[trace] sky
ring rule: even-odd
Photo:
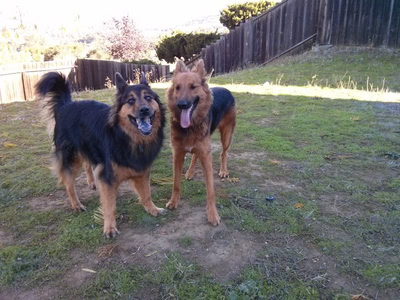
[[[51,0],[36,0],[31,1],[13,0],[3,2],[0,7],[0,28],[13,23],[17,23],[21,14],[23,22],[27,25],[31,25],[35,24],[41,27],[54,27],[67,26],[79,18],[79,23],[86,27],[96,27],[113,17],[118,18],[128,14],[135,22],[136,27],[141,30],[155,29],[165,29],[185,24],[191,21],[212,15],[218,15],[220,10],[231,4],[247,2],[244,0],[214,0],[182,1],[174,0],[162,1],[140,0],[141,1],[131,0],[103,1],[99,0],[95,1],[75,0],[63,1]],[[18,20],[12,21],[12,18],[17,16]]]

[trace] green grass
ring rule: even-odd
[[[263,84],[268,81],[270,84],[289,85],[296,85],[300,86],[311,85],[325,87],[358,89],[369,90],[383,90],[388,89],[394,91],[400,91],[400,76],[396,66],[400,63],[400,52],[396,50],[370,49],[360,48],[356,50],[346,48],[340,49],[334,48],[324,53],[308,53],[304,56],[289,57],[274,62],[266,66],[249,69],[230,74],[223,75],[211,80],[212,84],[245,84],[256,85]]]
[[[76,297],[94,298],[116,298],[125,297],[128,295],[136,293],[139,289],[141,284],[145,279],[149,280],[146,275],[146,270],[138,267],[124,267],[120,265],[116,265],[102,270],[97,273],[95,281],[88,285],[84,286],[77,291],[69,292],[70,295],[76,293]]]
[[[65,196],[64,189],[58,186],[49,169],[51,141],[38,115],[38,102],[8,104],[0,107],[0,236],[5,238],[0,244],[0,290],[32,290],[38,286],[47,286],[59,292],[55,297],[70,296],[92,298],[139,298],[148,296],[147,290],[156,298],[183,299],[348,299],[349,295],[362,294],[374,298],[378,289],[381,298],[394,299],[399,289],[400,241],[398,231],[400,224],[399,135],[398,130],[399,94],[382,92],[382,81],[392,91],[400,91],[398,66],[400,58],[398,51],[359,49],[355,51],[329,51],[324,57],[321,53],[283,59],[267,66],[237,72],[211,79],[212,84],[229,84],[237,101],[238,119],[228,163],[231,176],[239,178],[238,182],[221,181],[215,176],[218,209],[227,232],[239,231],[257,245],[258,255],[242,270],[224,281],[209,275],[207,268],[199,263],[196,255],[202,255],[204,245],[191,233],[176,238],[177,246],[153,263],[126,262],[118,255],[105,259],[97,258],[96,273],[77,286],[71,282],[65,283],[65,274],[88,256],[95,256],[100,247],[113,246],[115,242],[102,239],[102,225],[95,222],[94,213],[99,205],[97,194],[86,199],[87,212],[76,214],[64,208],[46,211],[32,208],[31,199],[39,196],[51,201],[55,194]],[[123,193],[117,201],[118,226],[150,235],[158,229],[170,228],[171,223],[181,216],[179,209],[157,218],[148,215],[137,201],[136,194]],[[201,167],[197,166],[195,178],[190,181],[182,180],[182,200],[194,209],[205,206],[206,190],[201,174]],[[172,153],[169,146],[169,126],[167,126],[165,144],[152,169],[151,179],[165,179],[172,177]],[[172,185],[168,184],[152,184],[152,200],[162,208],[170,198]],[[75,99],[95,99],[112,104],[114,89],[74,94]],[[215,150],[220,139],[217,133],[213,138],[213,162],[215,171],[219,169],[219,152]],[[156,85],[156,90],[164,102],[165,86]],[[367,79],[379,92],[365,92]],[[265,81],[281,84],[260,87]],[[125,245],[118,245],[133,254],[137,249],[125,249]],[[266,196],[275,196],[275,201],[267,201]],[[354,284],[335,285],[335,281]],[[187,159],[185,165],[185,171],[191,160]]]
[[[369,265],[362,271],[363,275],[374,283],[378,286],[383,287],[391,287],[400,288],[400,264],[388,264],[384,265],[378,264],[380,265]]]

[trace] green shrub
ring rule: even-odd
[[[185,60],[189,60],[194,55],[199,53],[205,46],[214,42],[221,36],[216,32],[208,33],[193,33],[173,32],[172,35],[163,37],[160,42],[156,46],[156,53],[159,59],[164,60],[170,63],[174,63],[175,57],[182,58]]]
[[[275,1],[259,1],[257,2],[248,2],[240,4],[236,4],[230,5],[225,9],[220,12],[220,23],[229,29],[233,29],[241,23],[250,18],[261,14],[269,9],[275,5]]]

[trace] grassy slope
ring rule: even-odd
[[[231,151],[230,168],[232,176],[241,178],[239,183],[219,185],[218,200],[223,221],[231,227],[249,233],[262,243],[267,239],[269,248],[261,253],[254,264],[246,267],[240,275],[225,283],[217,282],[203,273],[202,266],[183,259],[179,253],[171,253],[156,271],[123,263],[101,266],[95,280],[90,280],[78,289],[60,288],[60,294],[93,297],[112,297],[132,295],[144,295],[147,288],[156,286],[157,297],[202,298],[254,298],[263,296],[295,299],[342,298],[350,293],[363,292],[370,296],[394,297],[400,288],[399,191],[399,103],[380,103],[279,94],[254,94],[239,90],[234,94],[238,104],[238,123]],[[38,122],[38,104],[34,102],[12,104],[0,107],[0,229],[13,237],[8,243],[0,242],[0,290],[15,287],[27,289],[46,283],[54,287],[62,286],[62,276],[70,267],[71,250],[78,250],[87,256],[109,243],[101,237],[101,227],[93,221],[93,212],[99,204],[96,196],[88,201],[89,213],[77,215],[65,210],[54,212],[29,210],[28,199],[39,196],[47,197],[59,190],[48,168],[48,155],[51,145],[43,125]],[[313,54],[287,59],[268,66],[231,74],[211,79],[214,84],[239,84],[254,85],[281,78],[280,83],[287,85],[305,85],[317,73],[317,84],[335,86],[346,72],[361,86],[365,78],[378,87],[384,79],[391,90],[399,90],[399,73],[395,71],[400,62],[399,54],[377,51],[352,53],[329,53],[329,59]],[[139,208],[132,197],[124,196],[117,209],[137,226],[150,227],[156,222]],[[183,193],[192,205],[203,205],[204,186],[199,179],[183,183]],[[171,153],[167,142],[153,169],[152,177],[171,177]],[[154,188],[153,198],[160,206],[170,196],[170,186]],[[80,93],[79,98],[110,99],[112,91]],[[355,286],[334,284],[335,280],[353,281]],[[309,265],[311,253],[317,253],[319,262]],[[265,201],[265,195],[275,195],[273,203]],[[214,151],[214,165],[218,168],[218,153]],[[186,237],[181,238],[183,246],[191,241]],[[4,146],[5,141],[17,145],[10,148]],[[156,90],[162,96],[165,90]]]
[[[211,80],[216,84],[241,84],[258,85],[267,82],[271,84],[304,86],[309,84],[323,87],[344,88],[355,88],[365,90],[382,90],[387,88],[392,91],[400,91],[400,73],[398,70],[398,65],[400,61],[400,51],[396,50],[353,48],[334,48],[323,52],[309,53],[276,61],[264,67],[257,67],[239,72],[223,75]]]

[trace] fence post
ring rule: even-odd
[[[26,89],[25,85],[27,84],[26,82],[25,73],[23,72],[21,72],[21,76],[22,84],[24,99],[25,101],[28,100],[27,97],[26,93]]]

